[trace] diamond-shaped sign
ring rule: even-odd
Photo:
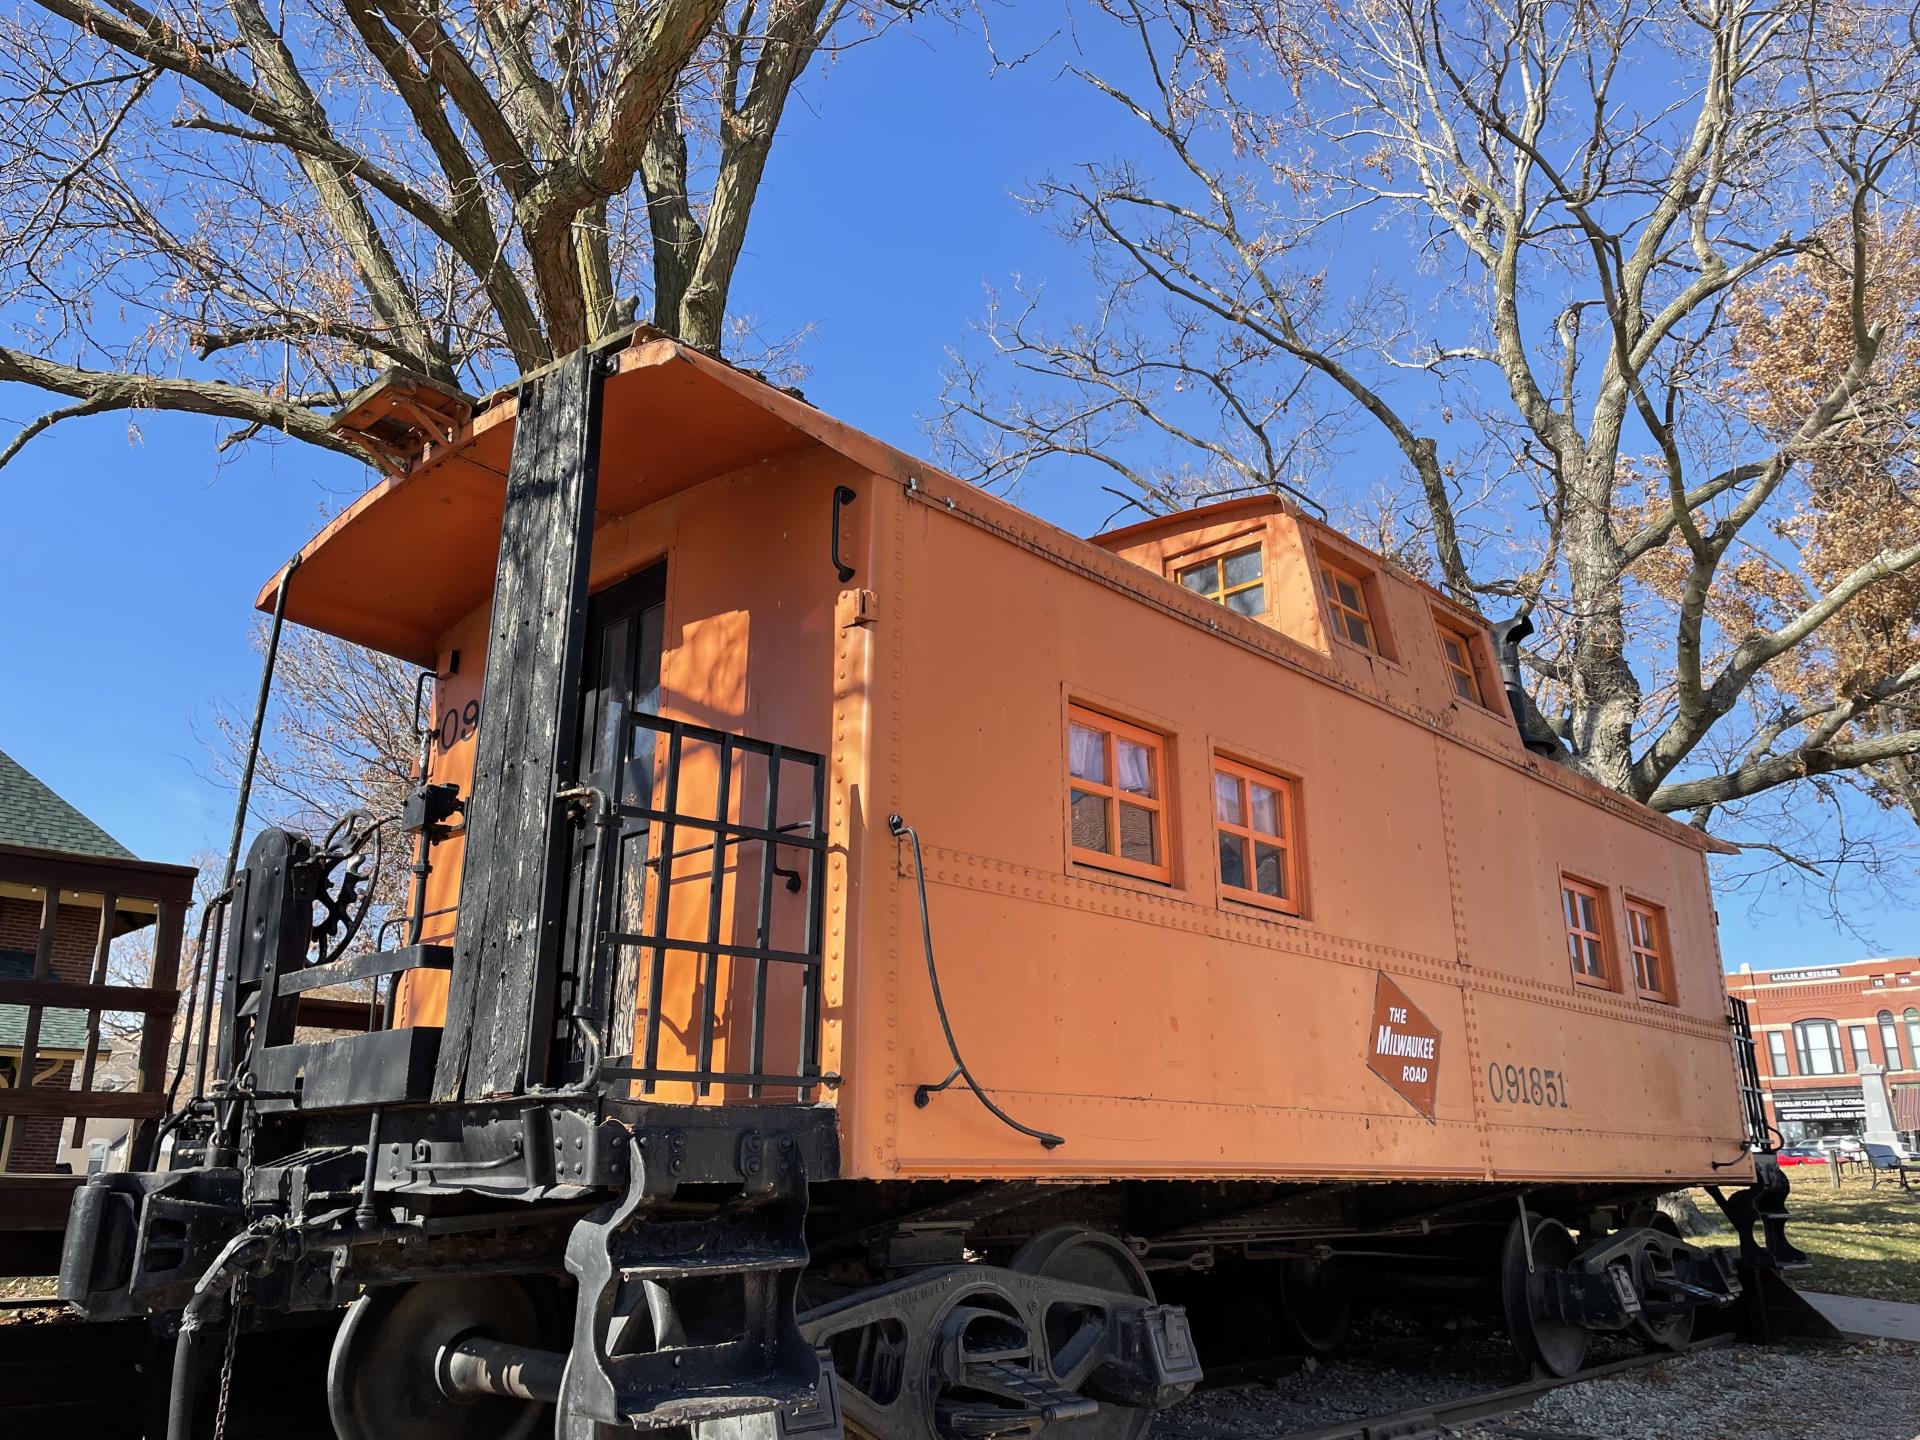
[[[1395,982],[1379,972],[1368,1039],[1368,1067],[1429,1121],[1435,1116],[1441,1035],[1438,1029]]]

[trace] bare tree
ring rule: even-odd
[[[1129,45],[1126,61],[1069,68],[1131,125],[1131,154],[1040,181],[1031,203],[1086,253],[1103,298],[1099,311],[1057,322],[1033,290],[993,304],[979,345],[954,356],[941,432],[954,460],[985,483],[1010,483],[1051,456],[1101,463],[1123,505],[1160,511],[1196,493],[1297,487],[1334,497],[1339,472],[1391,457],[1406,483],[1393,510],[1424,551],[1423,570],[1469,604],[1531,612],[1542,636],[1527,658],[1567,763],[1658,808],[1709,820],[1756,797],[1842,783],[1910,809],[1920,748],[1920,488],[1913,462],[1920,397],[1913,203],[1920,106],[1913,12],[1898,5],[1626,0],[1371,0],[1355,5],[1104,0],[1094,7]]]
[[[68,398],[0,448],[0,466],[55,422],[108,411],[174,409],[238,422],[221,443],[277,434],[357,454],[324,415],[374,372],[395,366],[476,394],[632,322],[641,289],[651,289],[653,324],[716,353],[729,338],[726,304],[755,198],[787,99],[817,56],[868,39],[918,0],[320,0],[268,10],[256,0],[26,0],[0,21],[0,293],[18,334],[0,349],[0,378]]]

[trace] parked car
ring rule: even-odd
[[[1783,1147],[1775,1157],[1781,1166],[1829,1163],[1827,1155],[1816,1144],[1796,1143]]]
[[[1851,1163],[1864,1161],[1867,1155],[1859,1136],[1822,1136],[1817,1143],[1819,1148],[1830,1156]]]

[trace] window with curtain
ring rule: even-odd
[[[1069,825],[1071,857],[1077,862],[1160,881],[1171,879],[1165,809],[1166,745],[1161,735],[1074,705],[1069,715]]]
[[[1854,1025],[1849,1028],[1849,1035],[1853,1058],[1853,1068],[1857,1073],[1872,1062],[1868,1029],[1865,1025]]]
[[[1920,1010],[1909,1006],[1904,1012],[1904,1018],[1907,1035],[1908,1054],[1917,1058],[1914,1063],[1920,1066]]]
[[[1898,1029],[1891,1011],[1883,1009],[1877,1015],[1886,1067],[1890,1070],[1900,1070],[1906,1068],[1901,1048]]]
[[[1775,1030],[1767,1033],[1768,1050],[1772,1072],[1775,1076],[1786,1077],[1792,1074],[1790,1066],[1786,1037],[1783,1031]]]
[[[1214,800],[1221,887],[1224,897],[1297,915],[1301,912],[1294,782],[1216,755],[1214,763]]]
[[[1838,1028],[1834,1021],[1826,1019],[1810,1019],[1796,1022],[1793,1027],[1796,1057],[1801,1075],[1827,1076],[1839,1074],[1842,1069]]]
[[[1608,988],[1613,986],[1611,948],[1608,936],[1606,897],[1600,887],[1563,875],[1562,882],[1563,918],[1573,976],[1580,983]]]
[[[1629,898],[1626,902],[1627,927],[1637,990],[1644,997],[1671,1002],[1674,996],[1668,950],[1666,915],[1662,906]]]

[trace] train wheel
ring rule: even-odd
[[[335,1339],[328,1371],[328,1408],[339,1440],[529,1440],[550,1417],[552,1408],[539,1402],[486,1396],[452,1398],[439,1386],[438,1363],[442,1347],[473,1335],[535,1347],[547,1340],[541,1306],[523,1285],[510,1277],[435,1279],[373,1290],[353,1303]]]
[[[1695,1309],[1690,1308],[1654,1321],[1642,1315],[1633,1322],[1633,1333],[1651,1348],[1677,1351],[1685,1348],[1692,1340],[1697,1314]],[[1636,1223],[1677,1239],[1683,1239],[1678,1223],[1663,1211],[1650,1209],[1634,1217]]]
[[[1503,1307],[1510,1337],[1521,1358],[1551,1375],[1564,1378],[1579,1371],[1591,1338],[1587,1328],[1550,1318],[1544,1299],[1549,1276],[1565,1270],[1576,1248],[1572,1235],[1561,1222],[1528,1214],[1511,1225],[1501,1254],[1500,1276]],[[1528,1237],[1523,1224],[1531,1228],[1531,1270]]]
[[[1029,1274],[1154,1301],[1153,1289],[1139,1260],[1120,1242],[1101,1232],[1072,1225],[1060,1225],[1035,1235],[1012,1257],[1008,1268]],[[1087,1418],[1054,1422],[1036,1433],[1051,1440],[1136,1440],[1145,1435],[1153,1420],[1153,1411],[1102,1399],[1097,1415]],[[1073,1388],[1074,1350],[1088,1338],[1088,1327],[1103,1323],[1102,1317],[1089,1316],[1074,1306],[1054,1305],[1045,1325],[1046,1360],[1054,1380]]]
[[[1298,1257],[1280,1262],[1276,1321],[1291,1350],[1316,1356],[1329,1355],[1345,1342],[1354,1309],[1351,1292],[1328,1261]]]

